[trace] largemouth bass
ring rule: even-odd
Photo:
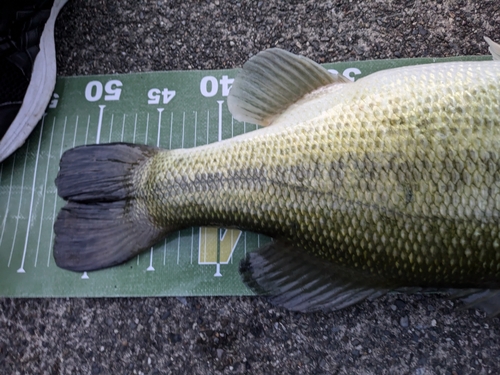
[[[235,119],[269,126],[219,143],[189,149],[165,150],[143,145],[119,144],[84,146],[68,150],[62,157],[56,183],[59,195],[68,201],[59,214],[55,226],[54,258],[58,266],[75,271],[87,271],[117,265],[144,251],[173,231],[192,226],[217,226],[247,230],[271,236],[275,241],[249,254],[240,267],[245,283],[257,292],[269,295],[272,303],[297,311],[341,309],[367,298],[372,299],[390,291],[445,290],[466,298],[468,303],[495,315],[500,309],[500,46],[487,39],[494,61],[437,63],[382,71],[353,82],[330,73],[310,60],[278,49],[265,50],[248,61],[234,81],[227,103]]]

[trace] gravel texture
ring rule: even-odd
[[[404,374],[427,375],[500,374],[500,330],[498,318],[488,319],[479,311],[460,309],[460,304],[439,296],[393,295],[333,313],[299,314],[272,307],[262,298],[251,297],[94,299],[0,299],[0,374]],[[266,48],[276,46],[307,56],[319,62],[372,59],[487,54],[483,34],[500,41],[500,4],[499,0],[373,1],[363,0],[307,1],[156,1],[70,0],[59,16],[56,27],[59,75],[78,75],[184,69],[217,69],[241,66],[249,57]]]

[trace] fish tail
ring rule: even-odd
[[[137,197],[134,179],[138,168],[142,167],[147,160],[158,152],[157,148],[141,145],[116,143],[76,147],[65,152],[60,161],[60,169],[55,182],[57,187],[59,196],[68,202],[61,210],[54,225],[55,239],[53,256],[57,265],[62,268],[74,271],[89,271],[117,265],[133,257],[153,245],[166,235],[173,228],[159,228],[148,218],[148,213]]]

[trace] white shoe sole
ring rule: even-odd
[[[56,78],[56,63],[54,33],[54,27],[56,18],[60,10],[68,0],[55,0],[51,12],[50,16],[46,23],[41,36],[40,45],[40,50],[35,59],[31,79],[21,107],[14,120],[0,142],[0,163],[9,156],[24,143],[31,132],[41,119],[48,104],[55,86]]]

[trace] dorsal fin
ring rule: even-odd
[[[265,126],[270,124],[274,118],[307,94],[321,87],[337,83],[350,83],[351,81],[341,75],[334,75],[310,59],[290,53],[280,49],[273,48],[259,53],[244,64],[243,69],[237,76],[232,86],[228,99],[228,107],[234,118],[240,121],[245,121]]]
[[[493,60],[496,60],[500,61],[500,44],[494,42],[489,38],[485,36],[484,38],[486,42],[487,42],[489,46],[489,50],[493,57]]]

